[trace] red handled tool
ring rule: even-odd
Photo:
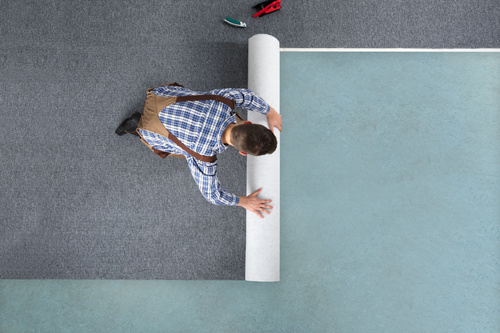
[[[273,12],[281,9],[281,0],[271,0],[260,3],[252,8],[257,9],[257,13],[252,17],[259,17]]]

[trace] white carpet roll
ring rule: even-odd
[[[279,130],[273,129],[278,141],[278,146],[274,154],[256,157],[247,156],[247,195],[262,187],[263,190],[258,197],[266,199],[272,199],[271,205],[274,207],[269,215],[265,214],[263,219],[252,213],[247,211],[246,222],[246,281],[261,281],[266,282],[279,281],[280,277],[280,134]],[[260,96],[279,113],[280,109],[280,56],[279,41],[270,35],[259,34],[249,38],[248,88]],[[254,112],[248,112],[248,119],[254,123],[268,126],[267,117]]]

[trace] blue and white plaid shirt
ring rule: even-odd
[[[159,117],[166,129],[192,150],[202,155],[211,156],[218,154],[226,150],[228,146],[222,143],[222,134],[229,124],[236,122],[236,116],[226,104],[216,101],[210,100],[206,101],[191,101],[175,103],[167,107],[160,112]],[[146,130],[140,130],[142,137],[155,148],[166,152],[185,155],[192,175],[204,197],[210,202],[217,205],[236,206],[239,202],[238,196],[223,189],[218,179],[217,168],[217,162],[206,162],[200,161],[191,156],[173,142],[163,136]],[[235,101],[236,107],[244,108],[251,111],[267,114],[271,108],[264,100],[248,89],[221,89],[213,90],[207,93],[192,91],[182,87],[174,86],[160,86],[151,91],[158,96],[175,96],[198,95],[219,95]]]

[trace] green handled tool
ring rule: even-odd
[[[246,23],[233,19],[229,18],[230,17],[225,17],[224,22],[225,22],[233,26],[234,26],[238,27],[243,28],[247,27]]]

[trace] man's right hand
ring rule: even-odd
[[[281,116],[274,108],[270,107],[270,110],[268,114],[267,115],[269,125],[269,129],[274,132],[274,127],[276,127],[281,133],[282,129],[282,118]]]
[[[268,211],[274,207],[266,204],[273,201],[269,199],[260,199],[256,196],[262,191],[262,188],[259,189],[246,197],[239,196],[239,201],[238,205],[256,214],[263,219],[262,213],[270,214],[272,212]]]

